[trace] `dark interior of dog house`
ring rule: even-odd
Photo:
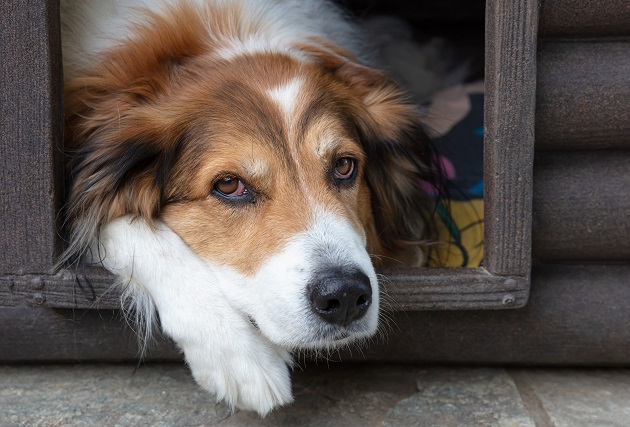
[[[414,102],[420,106],[424,124],[433,141],[440,172],[449,183],[444,189],[436,189],[426,184],[427,193],[437,201],[432,225],[437,230],[426,250],[428,257],[425,265],[435,267],[480,267],[483,263],[483,140],[484,2],[393,2],[386,5],[373,2],[341,2],[361,21],[375,64],[408,91]]]

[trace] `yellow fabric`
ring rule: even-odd
[[[435,222],[438,233],[438,244],[430,249],[429,266],[440,267],[479,267],[483,259],[484,222],[483,198],[464,201],[449,201],[449,208],[436,212]],[[448,224],[449,218],[454,224],[450,228]]]

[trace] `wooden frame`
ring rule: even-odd
[[[44,2],[36,5],[24,0],[3,2],[0,20],[0,155],[0,205],[2,209],[0,220],[0,275],[47,274],[62,243],[57,237],[57,215],[61,198],[63,178],[60,147],[63,128],[61,53],[59,35],[58,2]]]
[[[384,285],[389,296],[383,325],[387,338],[342,359],[432,363],[630,366],[630,333],[625,326],[630,313],[630,223],[628,219],[630,174],[630,98],[626,81],[630,43],[630,3],[626,0],[595,2],[587,0],[558,0],[541,2],[539,39],[536,47],[537,1],[491,0],[487,2],[486,185],[486,267],[481,269],[440,269],[384,271],[392,282]],[[54,231],[61,200],[60,160],[61,104],[57,3],[12,0],[4,3],[0,21],[0,258],[0,357],[2,361],[134,360],[139,355],[134,334],[121,319],[119,308],[119,294],[104,292],[114,281],[101,269],[88,269],[93,288],[72,271],[51,272],[59,241]],[[172,343],[161,341],[147,354],[147,360],[182,360]],[[531,251],[537,261],[531,268],[531,294],[526,306],[518,310],[430,310],[521,307],[527,299],[530,265],[530,226],[533,231]],[[533,96],[536,100],[536,153],[532,199]]]
[[[61,246],[56,231],[62,191],[61,167],[61,75],[58,2],[45,2],[35,5],[19,0],[12,0],[4,14],[0,44],[3,65],[2,80],[7,87],[0,92],[4,130],[0,136],[0,167],[3,185],[0,202],[4,208],[1,219],[0,242],[3,246],[0,256],[0,307],[21,305],[89,309],[120,309],[120,296],[111,289],[115,279],[104,271],[94,268],[85,269],[88,275],[69,270],[53,273],[51,269]],[[485,175],[486,191],[485,214],[485,267],[472,269],[398,269],[381,272],[390,279],[384,285],[395,309],[410,311],[432,309],[494,309],[523,307],[528,299],[531,262],[531,219],[536,71],[536,49],[538,14],[538,1],[489,0],[487,4],[486,35]],[[23,50],[9,49],[17,44],[24,46]]]

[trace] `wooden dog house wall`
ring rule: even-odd
[[[395,324],[386,343],[377,343],[365,350],[364,360],[479,363],[620,364],[630,361],[630,333],[623,322],[630,317],[630,266],[624,265],[630,254],[630,223],[624,214],[630,202],[624,191],[630,179],[630,158],[624,150],[630,143],[629,59],[630,7],[622,0],[593,3],[586,1],[487,0],[486,9],[486,99],[485,114],[486,248],[484,269],[385,270],[389,280],[385,285]],[[136,339],[120,318],[118,293],[107,292],[114,279],[101,269],[51,271],[61,247],[58,213],[63,203],[62,102],[58,2],[29,3],[23,0],[6,1],[0,19],[1,120],[0,145],[0,246],[0,361],[125,360],[137,357]],[[150,359],[180,359],[170,342],[161,341],[149,355]]]

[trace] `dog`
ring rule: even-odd
[[[431,179],[431,149],[417,109],[395,83],[372,65],[359,30],[337,6],[327,1],[269,0],[94,0],[79,2],[61,1],[65,110],[65,150],[68,156],[66,219],[69,242],[60,262],[66,265],[81,262],[100,264],[118,277],[125,298],[146,326],[145,339],[158,315],[161,328],[181,349],[197,383],[234,409],[253,410],[262,415],[292,401],[290,374],[293,351],[328,351],[368,340],[378,329],[380,297],[376,267],[423,265],[427,202],[419,181]]]

